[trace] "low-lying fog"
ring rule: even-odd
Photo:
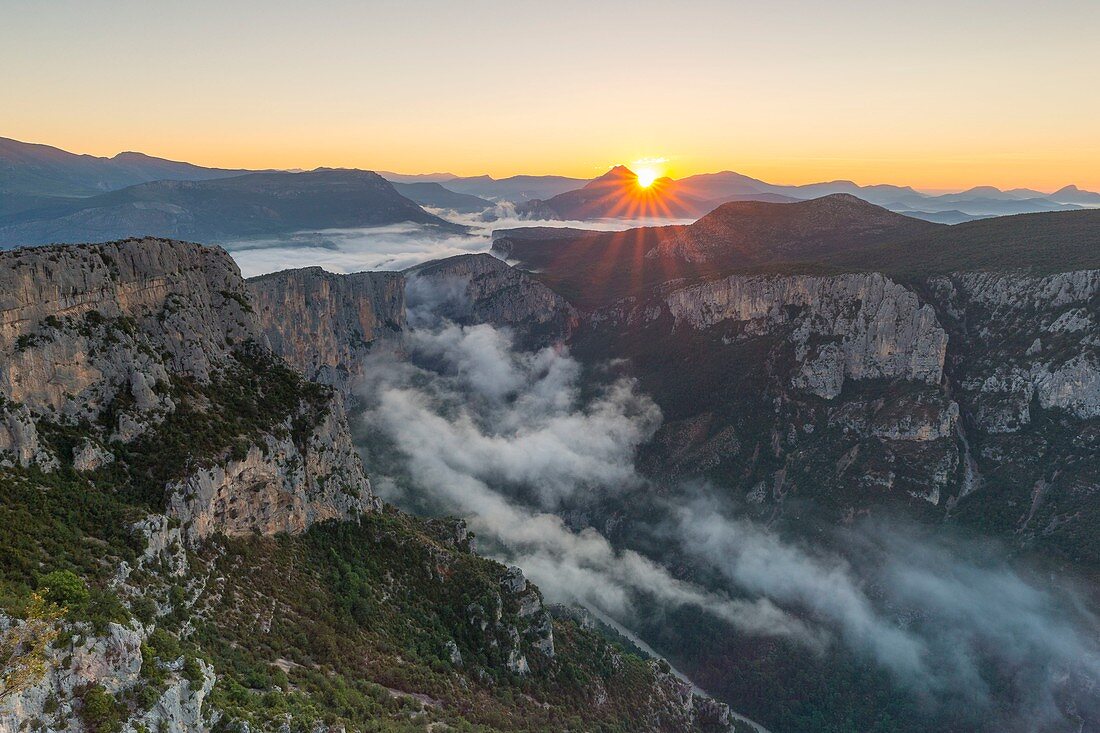
[[[369,270],[402,270],[426,261],[462,254],[490,251],[493,230],[527,226],[572,227],[613,231],[642,226],[690,223],[692,220],[620,219],[585,221],[535,220],[518,218],[511,207],[501,206],[487,214],[461,214],[447,210],[426,209],[437,216],[469,228],[469,234],[446,232],[428,226],[406,223],[377,227],[300,232],[279,237],[233,241],[224,244],[247,278],[275,271],[319,265],[330,272],[345,273]]]
[[[564,349],[517,350],[508,331],[487,325],[465,327],[420,316],[420,327],[407,336],[401,358],[386,350],[373,353],[361,392],[368,406],[361,434],[383,442],[388,465],[372,464],[376,488],[389,500],[413,511],[465,516],[487,552],[523,568],[550,600],[587,606],[631,629],[653,614],[689,607],[727,623],[737,633],[792,642],[813,656],[835,649],[879,667],[921,706],[947,706],[998,722],[1002,730],[1035,730],[1049,723],[1066,724],[1064,700],[1100,681],[1100,653],[1096,620],[1069,584],[1053,584],[1005,560],[1002,547],[939,528],[867,521],[807,541],[786,538],[761,523],[739,516],[724,487],[699,483],[664,489],[653,520],[636,521],[629,531],[653,538],[678,563],[677,573],[663,564],[664,556],[647,555],[612,543],[594,527],[571,527],[555,513],[564,503],[655,495],[634,465],[635,450],[653,435],[662,420],[660,409],[629,380],[606,377],[601,387],[585,379],[585,368]],[[1087,696],[1071,704],[1085,720],[1097,714]]]

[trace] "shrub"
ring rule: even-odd
[[[119,703],[105,689],[102,685],[95,685],[87,689],[82,697],[82,705],[80,711],[81,720],[91,733],[118,733],[122,727],[122,717]]]
[[[43,591],[48,601],[68,608],[80,607],[89,600],[89,591],[84,581],[79,576],[68,570],[55,570],[42,577],[39,582],[39,589]]]

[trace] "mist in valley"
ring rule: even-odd
[[[425,262],[457,255],[490,251],[493,230],[530,226],[571,227],[611,231],[660,224],[690,223],[690,220],[614,219],[591,221],[539,220],[517,217],[513,205],[504,203],[480,214],[464,214],[453,211],[427,208],[429,212],[466,228],[466,232],[454,232],[409,222],[377,227],[298,232],[285,236],[236,240],[224,244],[247,278],[287,269],[318,266],[335,273],[347,273],[371,270],[403,270]]]
[[[375,487],[388,501],[419,513],[463,516],[479,539],[479,550],[523,569],[550,601],[585,606],[629,628],[675,662],[692,661],[646,631],[702,617],[731,644],[762,642],[825,667],[837,660],[867,666],[931,719],[994,722],[1001,730],[1077,729],[1077,722],[1098,720],[1091,688],[1100,678],[1096,621],[1083,594],[1070,583],[1011,561],[1005,548],[943,527],[922,527],[899,521],[867,520],[823,533],[814,540],[787,538],[781,530],[743,516],[726,488],[701,482],[665,485],[638,472],[634,456],[661,424],[660,410],[634,383],[602,365],[583,365],[564,348],[519,349],[511,332],[488,325],[461,326],[432,315],[435,306],[462,291],[411,282],[409,292],[410,332],[399,348],[378,350],[370,357],[360,395],[366,407],[358,430]],[[663,638],[710,634],[689,624],[661,634]],[[643,505],[646,512],[607,511]],[[605,528],[623,520],[611,537]]]

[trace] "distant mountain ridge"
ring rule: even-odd
[[[778,203],[806,200],[837,193],[850,194],[893,211],[935,222],[952,224],[987,217],[1100,207],[1100,194],[1069,185],[1049,194],[1028,187],[1003,191],[991,186],[977,186],[963,192],[933,195],[904,186],[886,184],[860,185],[847,179],[798,185],[774,184],[729,170],[664,181],[666,198],[675,191],[676,203],[667,205],[669,216],[692,218],[703,215],[720,203],[738,200],[754,200]],[[0,217],[37,208],[61,198],[86,197],[158,180],[208,180],[239,175],[255,171],[210,168],[126,151],[109,158],[75,154],[53,147],[0,137]],[[575,200],[586,196],[572,192],[584,190],[593,180],[553,175],[520,175],[497,179],[490,176],[460,176],[450,173],[404,174],[385,171],[379,175],[395,184],[439,184],[446,192],[477,197],[493,204],[512,203],[553,216],[554,205],[547,209],[529,208],[533,201],[545,202],[570,192]],[[448,193],[420,188],[423,205],[469,211],[480,205],[472,200],[449,206],[432,202],[448,197]],[[593,209],[592,218],[603,218],[607,207],[583,205],[579,210]],[[568,198],[557,202],[569,209]]]
[[[669,178],[662,178],[652,182],[649,186],[640,186],[637,174],[621,164],[576,190],[566,192],[545,200],[535,200],[519,206],[517,210],[521,215],[542,219],[584,220],[588,219],[657,217],[670,218],[694,218],[714,207],[709,202],[682,194],[678,183]]]
[[[157,180],[205,180],[239,175],[250,171],[212,168],[158,158],[135,152],[122,152],[110,158],[74,154],[51,146],[22,142],[0,136],[0,193],[42,196],[89,196]]]
[[[560,176],[518,175],[496,180],[488,175],[453,179],[446,182],[446,187],[453,191],[493,199],[518,203],[536,199],[545,199],[584,186],[589,180]]]
[[[453,210],[459,213],[475,213],[484,211],[494,206],[493,202],[473,195],[454,192],[437,182],[422,181],[418,182],[402,183],[390,181],[397,192],[422,206],[428,206],[433,208]]]
[[[493,251],[532,271],[580,308],[603,307],[623,297],[641,297],[662,283],[695,281],[736,273],[779,272],[822,273],[880,272],[901,277],[943,274],[958,270],[1029,270],[1041,273],[1100,268],[1100,210],[1052,212],[983,219],[950,227],[896,214],[850,195],[836,194],[813,200],[789,204],[738,202],[724,204],[691,225],[643,227],[616,232],[583,231],[573,234],[520,229],[503,231],[494,241]]]
[[[282,234],[294,231],[377,226],[407,221],[461,231],[459,227],[425,211],[420,206],[398,193],[390,183],[370,171],[329,170],[300,173],[264,172],[207,181],[161,181],[146,183],[93,197],[56,201],[43,207],[0,218],[0,247],[66,242],[103,241],[150,235],[217,243],[235,239]]]

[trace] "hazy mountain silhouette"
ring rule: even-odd
[[[248,171],[211,168],[158,158],[135,152],[124,152],[108,158],[74,154],[51,146],[22,142],[7,138],[0,138],[0,193],[40,196],[88,196],[157,180],[205,180],[239,175]]]
[[[487,175],[473,177],[457,178],[446,182],[446,188],[453,191],[491,199],[520,203],[536,199],[545,199],[580,187],[586,184],[587,180],[560,176],[519,175],[500,179],[495,179]]]
[[[303,230],[373,226],[405,222],[434,225],[457,230],[461,228],[424,211],[419,205],[399,194],[390,183],[370,171],[326,170],[300,173],[264,172],[208,181],[162,181],[147,183],[92,197],[54,203],[0,219],[0,247],[61,242],[105,241],[146,235],[202,241],[208,243],[248,237],[280,234]]]
[[[561,194],[544,201],[535,201],[519,207],[519,213],[532,218],[573,220],[652,217],[675,218],[695,218],[712,209],[715,204],[682,193],[679,183],[668,177],[658,179],[646,188],[641,186],[635,173],[625,166],[619,165],[578,189]]]
[[[494,206],[493,202],[473,195],[454,192],[437,182],[425,182],[405,183],[391,182],[395,190],[402,195],[423,206],[452,210],[461,213],[478,213]]]

